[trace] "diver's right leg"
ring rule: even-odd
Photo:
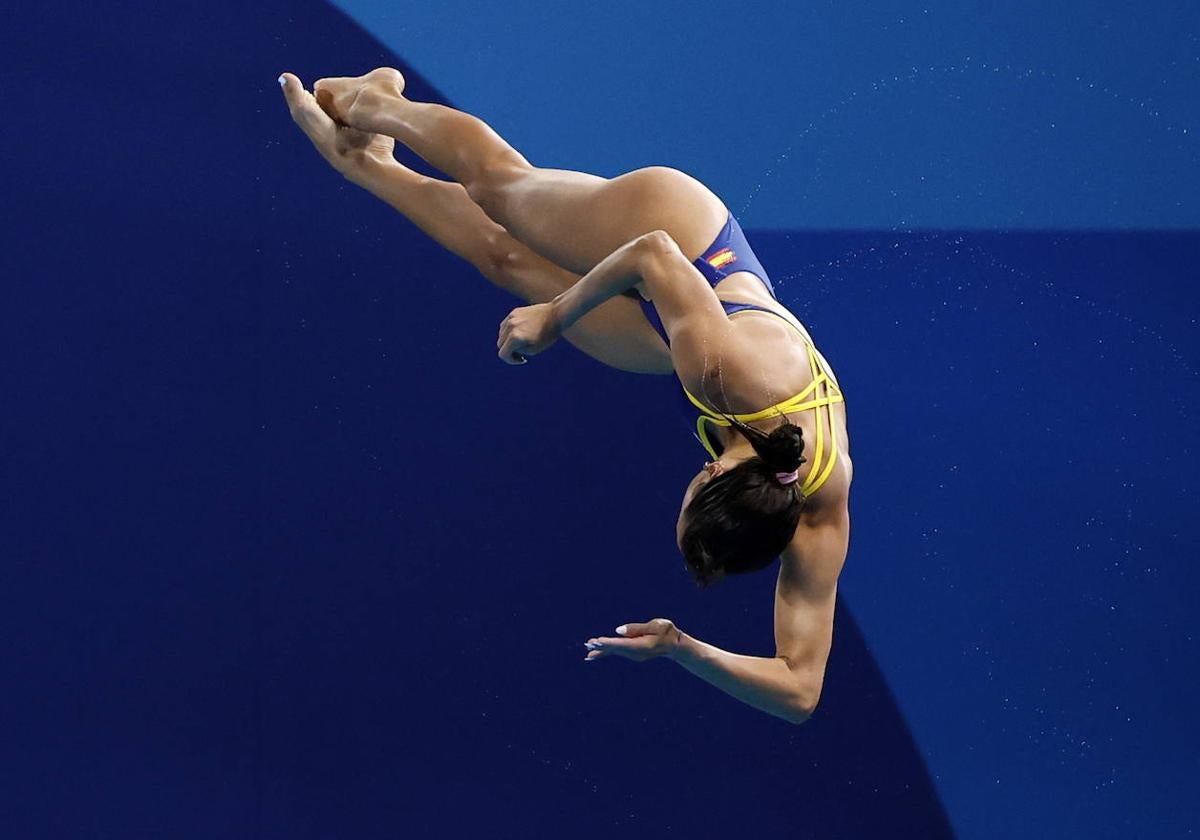
[[[495,222],[471,199],[462,185],[423,176],[394,161],[373,162],[359,168],[350,180],[388,203],[449,251],[471,263],[494,284],[531,304],[548,301],[577,281],[579,277],[551,262],[512,237],[503,227]],[[575,324],[564,337],[583,352],[612,367],[631,372],[665,374],[673,373],[669,350],[642,313],[639,304],[624,296],[606,301]]]
[[[528,302],[546,302],[577,281],[579,277],[528,248],[492,219],[471,199],[462,185],[422,176],[399,164],[392,155],[394,143],[388,138],[336,125],[294,74],[283,73],[279,78],[292,117],[322,155],[344,177],[385,200],[445,248],[467,260],[494,283]],[[632,372],[667,374],[673,372],[668,348],[648,322],[637,303],[624,297],[610,299],[575,324],[564,337],[584,352],[603,363]]]

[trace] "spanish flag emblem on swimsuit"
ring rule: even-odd
[[[720,269],[729,264],[735,262],[737,258],[735,253],[732,248],[727,247],[718,251],[706,260],[713,268]]]

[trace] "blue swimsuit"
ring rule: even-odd
[[[773,286],[764,268],[752,250],[739,224],[730,213],[727,222],[711,245],[693,263],[714,289],[718,283],[733,273],[746,270],[758,277],[772,297],[776,297]],[[669,339],[660,317],[652,302],[641,299],[639,294],[639,299],[647,318],[669,345]],[[727,315],[748,310],[773,311],[758,305],[720,301]]]

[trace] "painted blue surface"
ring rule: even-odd
[[[794,729],[740,706],[665,663],[582,665],[582,639],[624,621],[662,613],[703,638],[742,652],[770,653],[770,575],[749,576],[698,594],[681,571],[669,529],[682,487],[703,455],[676,424],[671,381],[607,372],[565,347],[514,371],[493,359],[494,327],[512,303],[390,211],[328,171],[288,120],[273,79],[284,68],[313,77],[399,61],[327,5],[181,6],[157,17],[59,2],[14,11],[1,38],[22,98],[23,130],[5,133],[0,365],[0,616],[5,826],[15,836],[301,837],[718,835],[901,836],[1011,836],[1178,837],[1195,829],[1200,734],[1195,721],[1196,461],[1198,232],[748,232],[781,292],[811,327],[847,392],[856,461],[855,526],[823,705],[812,722]],[[440,96],[414,72],[413,96]],[[590,478],[564,485],[564,468]]]
[[[748,229],[1178,228],[1200,226],[1200,5],[1184,0],[1148,3],[1069,0],[1054,2],[888,2],[746,3],[735,0],[631,0],[563,6],[530,0],[501,3],[452,0],[436,3],[398,3],[391,0],[337,0],[337,4],[432,80],[461,108],[485,115],[536,163],[612,174],[649,164],[667,163],[694,173],[724,196]],[[370,69],[354,60],[353,73]]]

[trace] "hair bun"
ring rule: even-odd
[[[754,447],[758,454],[770,469],[780,472],[790,472],[796,469],[807,460],[803,457],[804,443],[803,434],[800,427],[786,421],[763,439],[755,442]]]
[[[733,415],[724,415],[729,421],[751,444],[756,454],[767,468],[775,473],[788,473],[798,469],[806,460],[803,456],[804,442],[802,429],[784,418],[784,422],[768,434],[760,429],[750,426]]]

